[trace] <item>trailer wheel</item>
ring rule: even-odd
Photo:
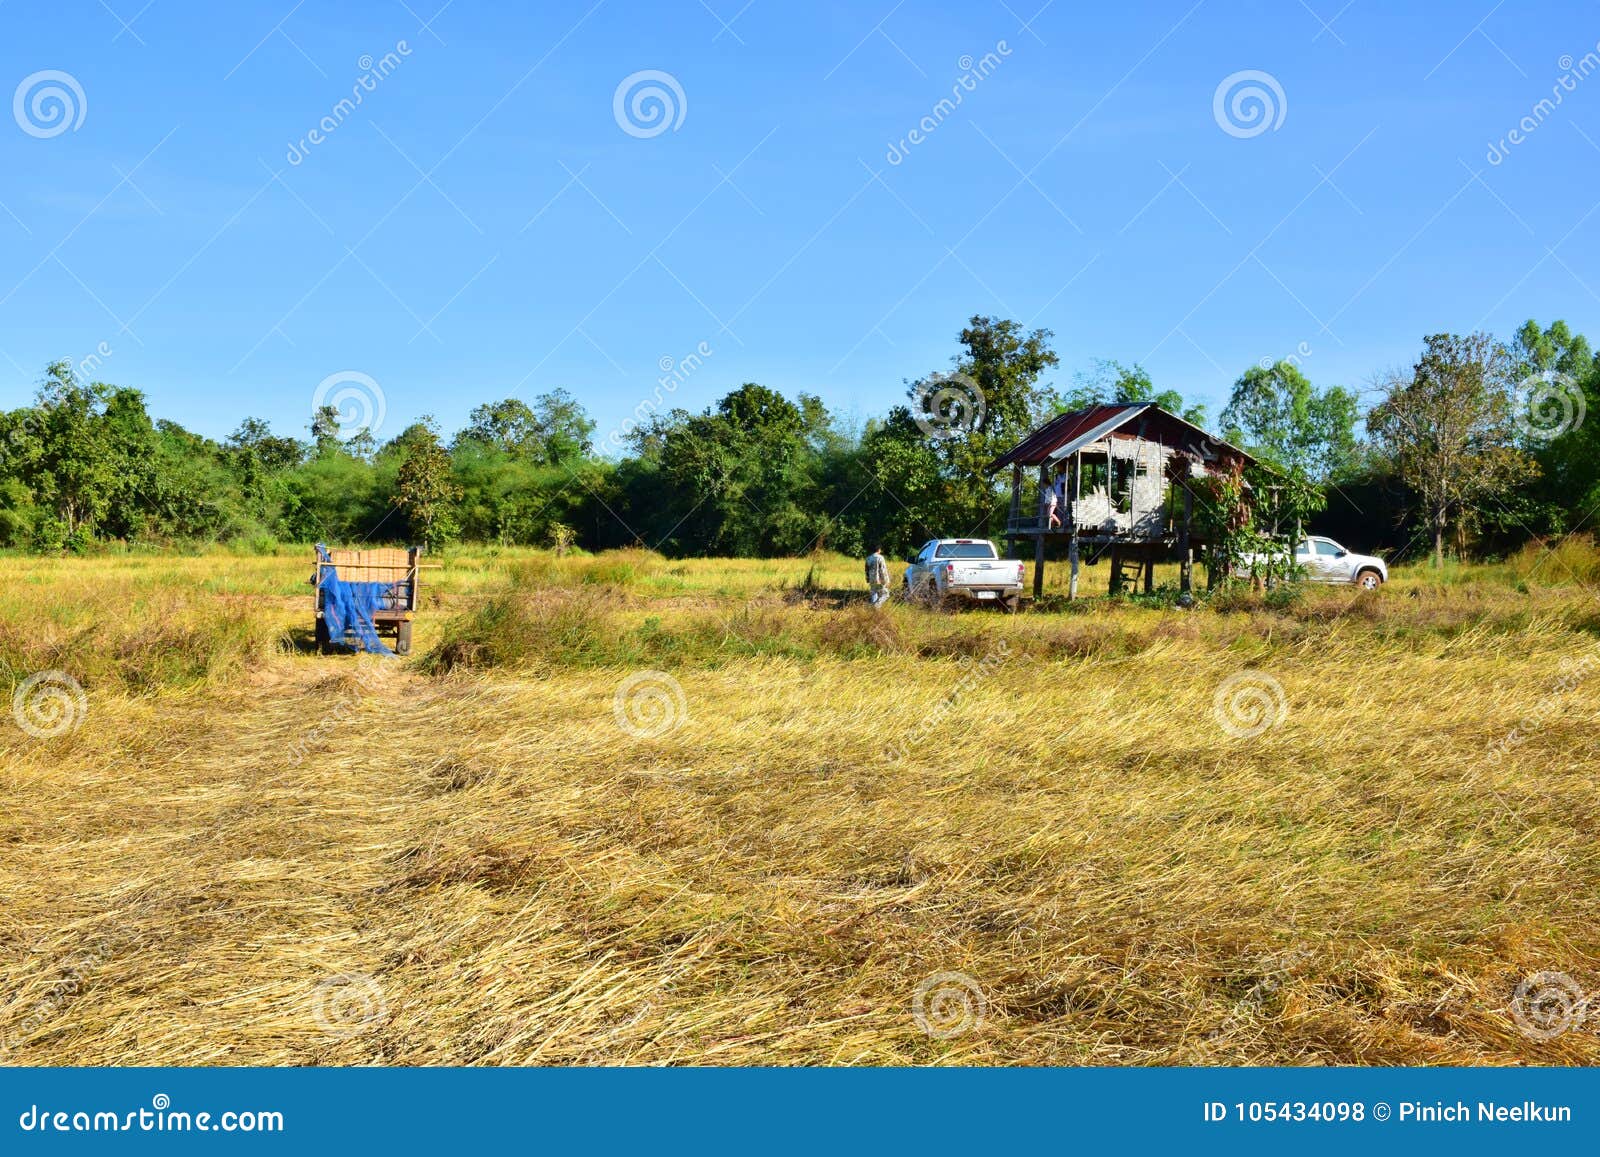
[[[395,652],[399,655],[407,655],[411,652],[413,623],[409,621],[402,621],[397,624]]]
[[[329,629],[326,621],[320,614],[315,620],[315,640],[317,652],[322,655],[328,655],[331,651],[331,639]]]

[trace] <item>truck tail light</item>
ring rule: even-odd
[[[947,562],[945,565],[945,576],[947,581],[953,580],[955,572],[955,567],[953,562]]]

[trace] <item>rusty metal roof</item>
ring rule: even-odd
[[[1058,415],[1031,433],[1009,451],[995,459],[987,468],[991,472],[1013,464],[1036,465],[1048,460],[1058,451],[1090,433],[1097,437],[1115,428],[1150,406],[1144,403],[1117,403],[1096,405]]]
[[[1036,465],[1065,457],[1094,442],[1139,416],[1147,413],[1176,437],[1175,441],[1202,444],[1208,448],[1229,452],[1250,463],[1255,460],[1243,451],[1209,435],[1199,427],[1151,403],[1114,403],[1094,405],[1059,415],[1032,432],[1009,451],[993,460],[986,468],[990,473],[1011,465]]]

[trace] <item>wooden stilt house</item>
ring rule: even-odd
[[[1005,534],[1015,557],[1030,546],[1034,561],[1033,596],[1041,595],[1047,541],[1067,542],[1070,570],[1069,597],[1076,597],[1081,557],[1110,553],[1112,591],[1142,578],[1145,591],[1152,590],[1154,562],[1175,559],[1180,562],[1182,589],[1191,590],[1194,552],[1204,546],[1193,525],[1195,496],[1188,482],[1209,472],[1236,472],[1254,461],[1249,455],[1151,403],[1100,404],[1056,416],[988,465],[989,474],[1011,467],[1011,499]]]

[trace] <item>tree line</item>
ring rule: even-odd
[[[744,383],[703,412],[643,406],[618,458],[597,453],[592,418],[567,390],[482,404],[448,440],[427,416],[382,443],[364,428],[348,436],[332,406],[312,414],[306,438],[283,435],[251,417],[220,442],[150,415],[140,390],[82,379],[69,361],[48,366],[32,405],[0,414],[0,546],[41,552],[88,551],[119,543],[161,546],[207,541],[265,550],[278,543],[494,543],[599,549],[640,544],[673,555],[790,556],[825,548],[859,554],[874,544],[904,553],[933,535],[985,534],[1003,523],[1010,479],[988,476],[985,465],[1050,416],[1096,402],[1154,402],[1252,453],[1275,470],[1315,487],[1326,503],[1313,525],[1365,549],[1384,546],[1400,554],[1496,554],[1534,537],[1584,528],[1600,502],[1600,423],[1583,420],[1600,389],[1600,360],[1564,322],[1525,324],[1508,344],[1485,334],[1429,335],[1414,365],[1376,374],[1363,390],[1311,383],[1298,356],[1257,364],[1240,375],[1215,422],[1195,401],[1158,386],[1141,367],[1105,360],[1061,387],[1049,381],[1059,364],[1050,331],[977,315],[960,331],[952,368],[903,383],[905,400],[880,418],[851,423],[808,392],[790,398],[757,383]]]

